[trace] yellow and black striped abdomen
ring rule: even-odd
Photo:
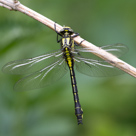
[[[65,59],[67,63],[69,68],[73,67],[73,61],[72,63],[73,59],[71,55],[69,50],[67,49],[69,48],[65,48]]]
[[[73,93],[75,106],[75,115],[77,116],[78,124],[82,124],[83,112],[83,111],[80,104],[79,99],[77,86],[76,81],[75,74],[73,66],[71,69],[70,67],[70,71],[71,81]]]
[[[82,124],[83,113],[83,109],[82,111],[80,103],[79,101],[78,92],[76,80],[75,76],[74,67],[74,61],[70,52],[67,47],[66,49],[65,47],[65,59],[70,71],[71,82],[72,86],[73,93],[75,106],[75,115],[77,116],[78,124]]]

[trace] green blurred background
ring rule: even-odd
[[[0,136],[84,136],[136,136],[136,79],[127,74],[119,76],[104,78],[89,77],[81,74],[76,71],[77,82],[81,104],[84,111],[83,125],[77,125],[77,121],[74,112],[74,105],[70,78],[68,72],[62,79],[48,87],[36,90],[24,92],[15,92],[13,89],[15,82],[23,76],[11,75],[4,74],[0,70]],[[30,8],[51,19],[61,25],[68,25],[76,32],[80,33],[80,36],[92,43],[98,46],[100,46],[117,43],[123,43],[128,46],[129,52],[120,59],[122,59],[133,66],[136,67],[136,18],[136,0],[87,0],[55,0],[21,0],[22,4],[23,4]],[[0,68],[9,61],[37,56],[52,50],[59,49],[60,45],[56,43],[56,33],[37,21],[19,12],[11,11],[7,9],[0,7]]]

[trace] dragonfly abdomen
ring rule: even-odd
[[[75,115],[77,116],[78,124],[82,124],[83,112],[83,111],[80,104],[78,94],[77,84],[76,81],[74,69],[74,62],[70,52],[67,47],[66,49],[65,47],[65,59],[69,68],[70,72],[71,81],[73,93],[75,106]]]
[[[77,116],[78,124],[82,124],[83,112],[83,111],[80,104],[78,95],[78,91],[76,81],[74,70],[73,66],[72,68],[71,66],[70,71],[71,81],[73,93],[75,106],[75,115]]]

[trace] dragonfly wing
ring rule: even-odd
[[[126,53],[128,50],[127,46],[123,45],[125,44],[118,43],[116,44],[103,46],[101,47],[100,48],[118,57],[119,57]],[[89,50],[89,48],[85,48],[80,46],[75,46],[75,51],[74,49],[75,53],[76,53],[80,54],[82,57],[87,58],[95,59],[99,59],[99,57],[96,57],[98,56],[91,54],[96,52],[94,51]],[[90,53],[91,52],[93,53]]]
[[[118,43],[117,44],[102,46],[101,48],[110,53],[118,57],[119,57],[126,53],[128,50],[127,46],[123,45],[125,44]]]
[[[13,61],[10,62],[5,65],[2,70],[3,70],[4,73],[13,74],[30,74],[34,72],[38,71],[51,64],[56,61],[61,57],[62,57],[62,51],[60,50],[56,50],[58,51],[55,51],[45,54],[35,57],[28,59],[19,60]]]
[[[53,83],[59,79],[63,76],[64,76],[67,71],[66,67],[65,66],[66,64],[64,59],[62,58],[52,64],[44,68],[39,71],[36,72],[21,79],[15,84],[14,90],[19,91],[25,91],[29,90],[36,89],[44,87]]]
[[[75,62],[76,68],[79,72],[89,76],[99,77],[104,76],[112,76],[117,75],[125,73],[124,72],[117,68],[109,64],[105,61],[101,60],[96,60],[83,58],[79,57],[75,57]]]

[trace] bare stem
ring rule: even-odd
[[[87,41],[84,41],[80,44],[84,47],[85,47],[89,48],[90,52],[103,59],[104,60],[105,60],[112,65],[120,69],[133,76],[134,77],[136,77],[136,69],[132,66],[121,60],[115,56],[107,52],[99,47],[98,47]],[[54,24],[55,22],[34,11],[27,7],[21,4],[19,1],[15,0],[0,0],[0,6],[5,7],[3,8],[7,8],[11,10],[19,11],[27,15],[44,24],[50,28],[55,31],[54,28]],[[74,38],[74,41],[79,44],[79,43],[84,39],[79,36],[78,36]],[[58,24],[56,24],[56,30],[59,32],[63,27]]]

